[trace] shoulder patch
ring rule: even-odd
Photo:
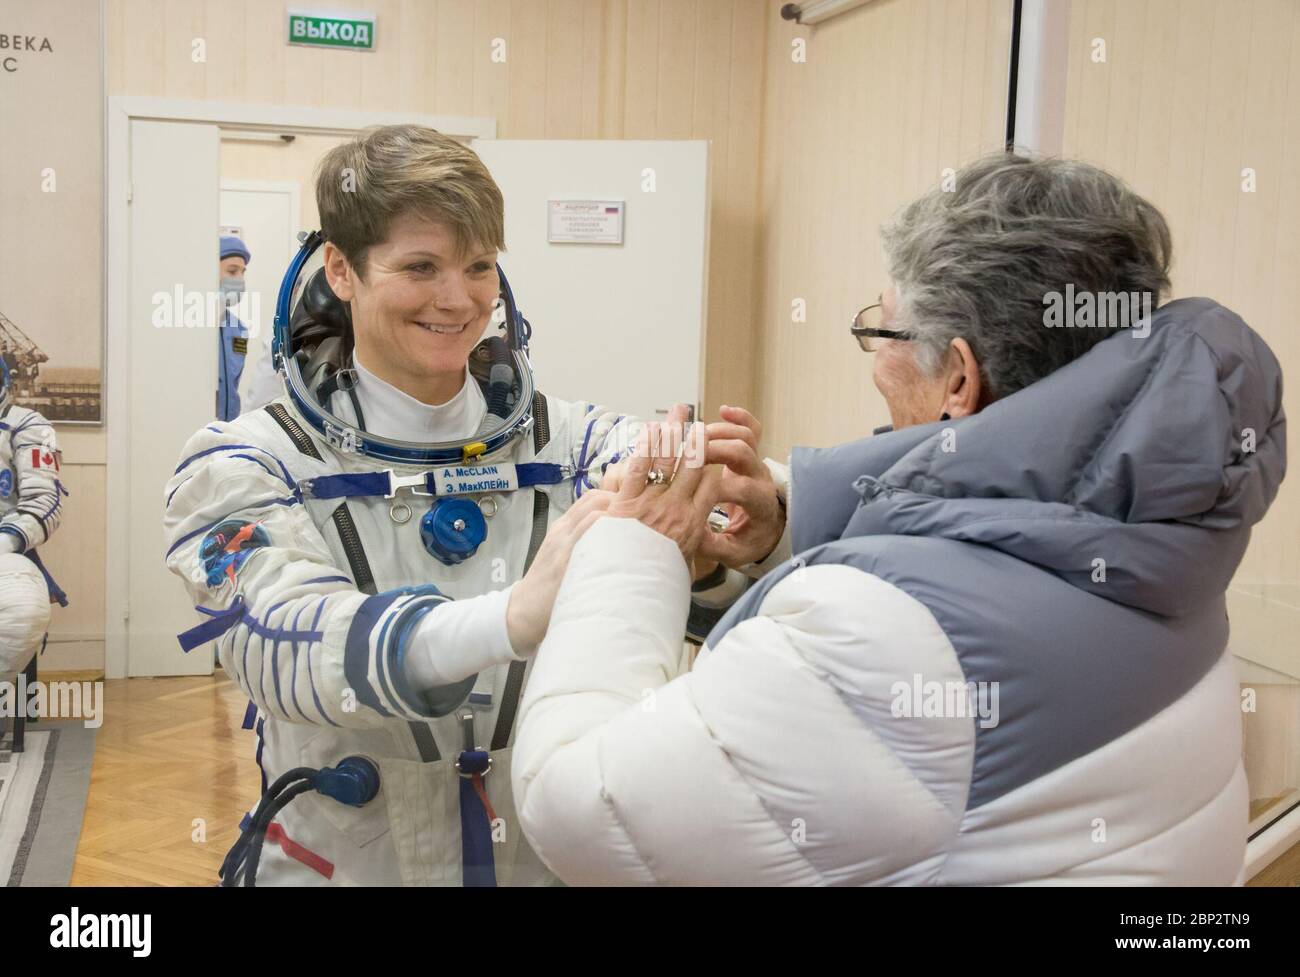
[[[226,578],[235,583],[237,572],[255,549],[270,546],[270,537],[259,523],[229,520],[220,524],[208,533],[199,548],[199,557],[206,572],[206,581],[209,587],[219,586]]]
[[[6,468],[0,471],[0,498],[7,498],[12,494],[14,483],[12,471]]]

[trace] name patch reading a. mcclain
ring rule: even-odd
[[[510,464],[492,466],[472,467],[449,466],[435,470],[436,494],[440,496],[449,495],[461,495],[488,492],[512,491],[518,488],[518,479],[515,466]]]

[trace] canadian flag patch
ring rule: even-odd
[[[57,472],[60,471],[59,461],[57,452],[48,449],[36,448],[32,448],[32,468],[38,470],[44,468],[52,469]]]

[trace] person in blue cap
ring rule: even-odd
[[[244,294],[246,269],[251,259],[251,254],[241,239],[234,235],[221,235],[220,240],[219,271],[221,296],[223,300],[219,347],[218,385],[216,399],[216,416],[219,421],[231,421],[241,414],[239,385],[248,348],[248,329],[233,310]]]

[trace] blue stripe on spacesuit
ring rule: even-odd
[[[295,708],[306,722],[312,722],[298,700],[296,692],[296,675],[300,641],[307,646],[307,666],[314,704],[324,721],[336,727],[341,725],[328,716],[320,700],[311,663],[311,646],[323,639],[324,633],[318,629],[328,594],[320,599],[311,627],[305,631],[298,626],[304,607],[299,607],[290,626],[286,628],[269,623],[276,612],[291,601],[283,601],[274,605],[260,619],[252,613],[239,597],[225,610],[197,607],[198,611],[211,618],[177,637],[186,653],[202,644],[219,639],[222,635],[241,625],[244,629],[245,643],[242,652],[242,666],[235,675],[243,690],[251,700],[268,705],[265,688],[266,645],[270,644],[275,701],[281,715],[288,721],[292,721],[284,702],[278,667],[278,646],[281,641],[290,642],[293,661],[291,696]],[[259,696],[253,696],[248,665],[248,654],[254,637],[260,640]]]
[[[599,415],[588,422],[579,454],[577,465],[578,471],[575,478],[575,498],[581,497],[584,485],[591,488],[591,483],[586,479],[587,459],[587,449],[591,433],[595,424],[599,419]],[[588,410],[589,415],[594,408],[593,404]]]
[[[274,477],[280,477],[266,465],[254,456],[241,453],[232,455],[233,458],[246,459],[256,464],[268,473]]]
[[[9,533],[15,535],[19,538],[21,545],[20,552],[24,552],[30,548],[30,542],[25,533],[18,527],[14,525],[7,524],[0,526],[0,533]]]
[[[310,497],[319,500],[326,500],[335,498],[388,496],[391,491],[391,483],[388,471],[322,476],[311,480],[309,488]]]
[[[35,425],[42,425],[51,429],[52,434],[52,427],[49,422],[38,416],[30,416],[17,427],[12,429],[12,432],[15,437],[20,433]]]
[[[312,665],[312,657],[309,647],[307,658],[308,675],[314,703],[321,716],[331,725],[337,727],[341,725],[333,720],[324,709],[319,697],[314,678],[314,671]],[[315,617],[312,626],[313,631],[317,628],[326,602],[328,598],[323,596],[318,604]]]
[[[296,639],[291,642],[292,665],[290,686],[291,694],[291,699],[295,707],[305,722],[310,722],[298,701],[296,691],[296,680],[298,660],[298,643]],[[296,630],[303,609],[300,605],[295,615],[292,627]]]
[[[268,787],[267,776],[262,760],[265,742],[263,733],[265,719],[259,718],[256,725],[256,731],[258,742],[255,758],[261,775],[261,788],[262,794],[266,793]]]
[[[409,687],[406,680],[405,655],[408,645],[408,637],[423,617],[440,605],[450,600],[435,591],[436,600],[413,600],[391,618],[395,623],[393,630],[392,650],[388,660],[392,672],[391,679],[403,701],[410,702],[421,702],[415,690]]]
[[[292,489],[296,489],[296,485],[287,468],[279,458],[269,451],[257,445],[242,444],[220,445],[205,449],[184,460],[173,472],[173,476],[179,474],[195,461],[215,453],[248,450],[252,450],[261,452],[274,460],[281,469],[281,479]]]
[[[419,698],[406,682],[404,669],[405,643],[410,633],[410,624],[422,617],[434,606],[445,601],[433,586],[429,585],[435,595],[442,598],[430,605],[413,598],[401,608],[389,613],[384,622],[376,647],[375,671],[380,681],[383,692],[400,708],[405,708],[416,716],[422,715],[418,707]]]
[[[588,489],[594,488],[594,483],[588,478],[588,474],[591,462],[599,455],[611,435],[625,419],[627,415],[619,415],[602,437],[599,443],[587,454],[588,443],[593,426],[600,419],[598,417],[589,422],[585,433],[577,467],[578,471],[575,481],[575,498],[580,498],[584,487]],[[606,468],[613,458],[601,468],[602,476]]]
[[[401,703],[388,681],[385,672],[387,642],[388,632],[395,615],[391,613],[386,613],[376,641],[371,649],[372,659],[372,664],[380,689],[390,702],[396,704],[400,710]],[[389,709],[385,709],[389,715],[395,715],[396,711]]]
[[[208,620],[178,635],[178,641],[182,649],[186,653],[210,641],[215,641],[238,624],[245,610],[242,596],[237,595],[230,606],[222,610],[211,609],[200,606],[195,609],[207,616]]]
[[[292,721],[284,705],[278,669],[278,647],[281,639],[277,637],[271,642],[271,661],[272,667],[273,689],[281,715],[288,721]],[[266,615],[268,622],[273,614],[290,601],[286,600],[279,603],[270,608]]]
[[[241,596],[237,596],[230,606],[221,610],[199,606],[194,608],[211,619],[179,635],[182,648],[187,652],[200,645],[215,640],[236,627],[242,625],[262,639],[320,641],[323,637],[323,632],[311,630],[301,631],[276,627],[269,624],[270,616],[288,601],[281,602],[268,610],[264,621],[251,612]]]
[[[397,491],[393,488],[392,471],[387,470],[378,472],[350,473],[321,476],[302,482],[301,493],[314,500],[328,500],[342,498],[394,497]],[[513,468],[516,480],[516,487],[520,489],[561,484],[569,478],[563,465],[552,463],[521,463],[500,467]],[[442,497],[452,497],[463,493],[440,491],[436,471],[423,472],[425,490],[419,494]],[[443,465],[438,468],[456,467]]]
[[[418,717],[417,700],[399,670],[385,667],[391,665],[398,649],[388,639],[389,628],[397,614],[391,606],[403,597],[435,596],[446,600],[432,584],[417,587],[404,587],[369,596],[357,609],[350,624],[344,651],[344,673],[349,685],[362,703],[386,716],[395,716],[400,714],[385,706],[380,697],[380,693]],[[379,685],[379,689],[369,676],[372,663]],[[407,632],[403,631],[397,636],[405,640]]]
[[[251,631],[244,629],[245,643],[242,656],[242,666],[241,673],[246,691],[250,699],[255,699],[252,689],[251,679],[248,668],[248,655],[252,642],[255,637]]]
[[[349,687],[353,689],[362,703],[384,715],[393,715],[380,701],[373,690],[369,672],[372,655],[372,635],[384,614],[392,603],[404,595],[400,589],[370,596],[358,607],[350,623],[344,651],[344,671]]]
[[[173,498],[178,491],[193,478],[193,476],[189,476],[176,485],[176,487],[169,493],[165,502],[165,510],[169,509]]]
[[[56,480],[56,485],[55,500],[44,514],[36,514],[23,509],[20,507],[18,511],[22,511],[36,519],[46,533],[48,538],[49,531],[48,529],[47,520],[55,514],[61,506],[61,497],[59,491],[59,484]]]

